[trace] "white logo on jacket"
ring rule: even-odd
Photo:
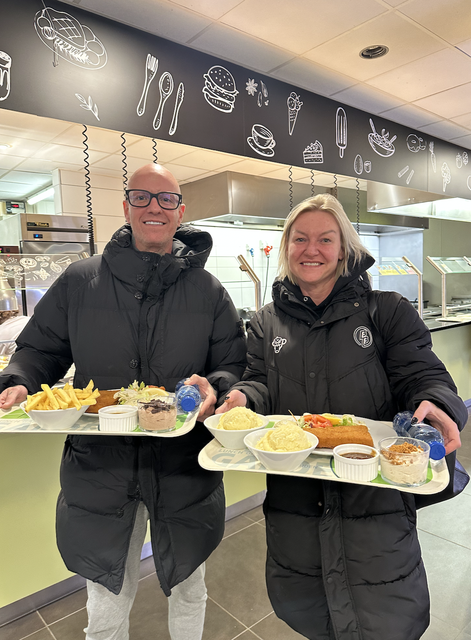
[[[285,338],[279,337],[275,337],[273,341],[272,340],[272,345],[275,353],[279,353],[282,347],[286,344],[287,340]]]
[[[365,326],[360,326],[355,329],[353,333],[353,337],[356,343],[363,348],[369,348],[373,343],[373,337],[371,332],[369,328]]]

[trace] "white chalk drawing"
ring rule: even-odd
[[[446,190],[447,185],[450,184],[451,180],[451,173],[448,165],[445,161],[442,165],[441,169],[441,173],[443,180],[443,192],[447,191]]]
[[[434,152],[434,142],[430,142],[429,145],[430,155],[431,153],[430,158],[432,166],[434,173],[436,173],[437,167],[436,156]]]
[[[467,165],[469,160],[467,152],[463,152],[462,157],[462,161],[465,166]]]
[[[320,164],[324,162],[323,146],[319,140],[314,141],[316,142],[311,143],[304,149],[303,154],[303,160],[305,164]]]
[[[56,10],[50,7],[45,7],[42,11],[38,11],[35,16],[34,23],[35,29],[40,39],[54,54],[71,63],[84,69],[96,70],[104,67],[107,62],[107,54],[104,46],[89,27],[83,25],[70,14]]]
[[[174,110],[171,123],[169,130],[169,135],[174,135],[178,125],[178,116],[180,108],[183,102],[184,96],[184,85],[181,81],[178,87],[175,101]]]
[[[372,148],[377,154],[381,156],[386,157],[392,156],[395,152],[395,148],[393,143],[397,136],[395,135],[389,140],[389,132],[386,132],[383,128],[381,134],[377,133],[372,119],[370,118],[369,122],[373,132],[368,134],[368,139],[369,143]]]
[[[258,96],[258,106],[261,107],[263,102],[264,106],[268,106],[269,103],[268,94],[269,96],[267,87],[264,82],[260,79],[260,90]]]
[[[300,98],[295,92],[291,92],[287,99],[288,115],[289,135],[293,134],[294,129],[298,115],[303,103]]]
[[[401,169],[397,174],[399,178],[403,177],[409,170],[409,165],[407,165]],[[414,169],[411,169],[406,179],[406,184],[409,184],[414,174]]]
[[[406,141],[407,146],[409,150],[414,153],[421,151],[426,149],[426,142],[420,137],[412,133],[407,136]]]
[[[250,79],[250,77],[246,83],[246,90],[249,96],[255,96],[257,92],[258,85],[255,81],[255,79]]]
[[[406,165],[405,167],[401,169],[398,173],[398,177],[400,178],[407,173],[408,170],[409,172],[409,165]]]
[[[469,177],[468,175],[467,182],[467,186],[470,191],[471,189],[471,174]]]
[[[159,129],[162,123],[163,113],[164,107],[166,102],[172,93],[174,88],[174,83],[173,76],[168,72],[164,72],[161,76],[159,82],[159,87],[160,99],[159,103],[153,122],[153,127],[155,130]]]
[[[20,265],[24,267],[25,269],[34,267],[37,265],[37,261],[32,258],[23,258],[19,260],[20,264]]]
[[[6,100],[10,94],[11,82],[11,68],[12,60],[9,54],[3,51],[0,51],[0,101]]]
[[[50,266],[51,270],[58,274],[62,272],[62,267],[54,262],[50,264]]]
[[[247,138],[247,141],[251,148],[260,155],[267,157],[272,157],[274,154],[274,147],[276,143],[273,137],[273,134],[268,128],[261,124],[254,124],[252,127],[252,135]]]
[[[93,101],[89,95],[88,100],[88,102],[81,94],[75,93],[75,95],[80,102],[80,106],[85,109],[91,111],[98,121],[100,120],[99,116],[98,115],[98,109],[97,105],[93,103]]]
[[[347,146],[347,117],[345,111],[342,107],[338,107],[336,114],[336,144],[339,149],[340,158],[344,158],[344,152]]]
[[[456,156],[456,165],[459,169],[462,167],[463,163],[462,155],[459,152]]]
[[[137,109],[137,115],[141,116],[144,114],[146,107],[147,96],[150,85],[155,76],[157,72],[158,66],[158,59],[148,53],[146,60],[144,85],[141,97],[138,104]]]
[[[236,86],[235,80],[231,73],[226,68],[219,65],[215,65],[209,69],[207,73],[203,74],[205,82],[202,92],[208,104],[217,110],[226,113],[231,113],[235,105],[235,100],[238,93]]]
[[[365,160],[364,163],[364,170],[366,173],[370,173],[372,168],[372,162],[369,160]]]
[[[362,156],[358,153],[355,157],[354,162],[354,170],[357,175],[361,175],[363,173],[364,165]]]

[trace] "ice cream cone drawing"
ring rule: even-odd
[[[300,96],[298,96],[295,92],[291,92],[287,100],[288,111],[289,131],[289,135],[293,134],[294,129],[299,112],[303,104],[300,100]]]
[[[431,162],[433,171],[436,172],[437,166],[436,160],[436,156],[434,152],[434,142],[430,142],[429,145],[430,155],[431,153],[430,158]]]

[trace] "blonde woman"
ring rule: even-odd
[[[350,413],[376,420],[391,420],[398,410],[411,409],[419,420],[426,418],[444,433],[448,454],[460,446],[459,430],[467,421],[467,412],[446,369],[432,351],[429,331],[409,302],[395,292],[371,292],[366,272],[375,261],[364,247],[339,202],[329,194],[312,197],[299,204],[288,216],[281,240],[278,277],[273,286],[273,302],[262,308],[251,321],[248,336],[248,365],[240,383],[233,387],[218,413],[236,406],[246,406],[263,414],[342,413]],[[419,640],[429,623],[429,593],[416,530],[416,510],[413,494],[364,486],[268,474],[265,507],[268,550],[266,576],[269,595],[276,614],[302,635],[312,640]],[[372,298],[376,307],[374,324],[370,314]],[[378,332],[383,345],[375,344]]]

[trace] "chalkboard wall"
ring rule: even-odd
[[[34,0],[18,0],[3,11],[0,26],[0,107],[170,141],[296,166],[466,198],[471,197],[471,164],[467,150],[250,70],[59,2]]]

